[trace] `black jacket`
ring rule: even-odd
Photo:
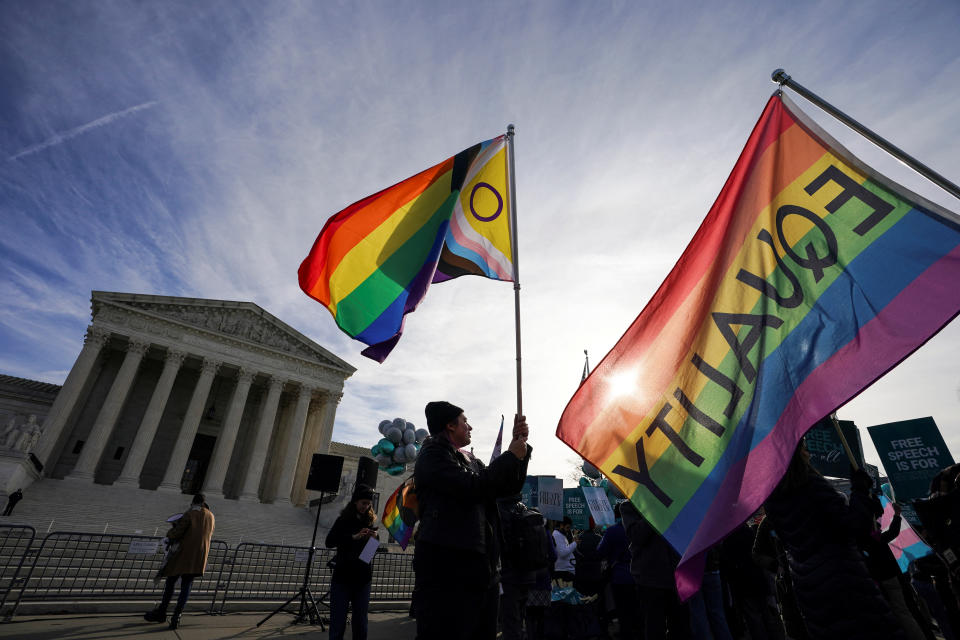
[[[444,437],[430,437],[423,444],[415,463],[414,476],[420,516],[415,553],[415,565],[418,583],[426,585],[435,579],[445,581],[455,578],[471,579],[489,584],[496,578],[499,550],[500,524],[496,498],[519,494],[525,481],[531,446],[524,461],[507,452],[497,458],[486,468],[482,462],[455,449]]]
[[[631,557],[630,571],[639,586],[676,590],[674,575],[680,556],[659,532],[640,514],[632,503],[628,501],[620,504],[623,524],[626,530]]]
[[[372,577],[371,565],[359,559],[359,555],[368,542],[366,536],[360,540],[355,540],[351,537],[356,534],[362,529],[369,526],[354,512],[339,516],[326,537],[325,544],[328,548],[336,548],[336,564],[333,571],[332,580],[339,583],[357,586],[369,583]]]
[[[833,489],[823,477],[810,472],[801,484],[791,487],[779,486],[765,503],[767,517],[787,552],[797,600],[811,638],[862,639],[866,640],[903,638],[902,632],[888,605],[868,573],[854,541],[858,522],[851,514],[844,496]]]

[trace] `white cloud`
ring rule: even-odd
[[[13,105],[21,125],[0,141],[14,161],[0,169],[4,226],[1,287],[9,312],[0,316],[0,363],[15,376],[68,369],[80,346],[75,327],[85,320],[91,288],[254,301],[357,366],[338,412],[336,438],[373,445],[379,419],[403,416],[422,426],[423,404],[439,397],[463,404],[472,420],[477,453],[489,454],[501,416],[514,410],[513,298],[510,285],[466,278],[435,287],[407,323],[401,344],[382,366],[359,356],[360,346],[340,333],[326,311],[298,291],[295,271],[329,214],[516,123],[524,359],[524,403],[537,449],[532,471],[545,474],[570,451],[552,436],[560,413],[579,381],[584,347],[595,364],[619,337],[668,273],[720,189],[773,85],[766,80],[776,65],[950,176],[960,176],[959,126],[954,116],[960,80],[960,53],[953,37],[935,38],[950,21],[889,3],[885,11],[820,3],[779,7],[746,3],[696,10],[643,3],[605,6],[488,3],[481,6],[283,3],[228,2],[198,10],[190,5],[156,5],[149,15],[120,3],[98,8],[95,20],[77,8],[80,30],[38,13],[7,23],[9,57],[30,81]],[[952,326],[886,379],[840,413],[863,424],[933,413],[947,433],[958,433],[958,376],[953,372],[960,336]],[[16,329],[16,320],[38,314],[45,332],[64,331],[59,354],[31,363],[9,356],[14,344],[34,344],[40,336]],[[854,150],[930,195],[899,167],[853,141]]]

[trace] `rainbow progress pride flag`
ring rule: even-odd
[[[405,550],[411,538],[417,518],[416,511],[416,500],[411,477],[399,486],[389,498],[385,504],[382,519],[384,525],[401,547]]]
[[[556,435],[604,473],[683,556],[676,574],[679,593],[685,599],[698,589],[705,551],[746,519],[763,503],[779,480],[802,436],[811,425],[851,399],[933,336],[960,311],[960,218],[874,173],[845,150],[783,97],[771,97],[722,191],[679,261],[632,325],[572,397],[559,422]]]
[[[369,346],[361,353],[382,363],[402,335],[404,316],[416,309],[430,284],[469,274],[513,282],[514,276],[506,135],[473,146],[420,173],[353,204],[328,219],[299,270],[300,289],[326,307],[344,332]]]

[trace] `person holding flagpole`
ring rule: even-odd
[[[470,444],[472,430],[462,409],[446,401],[427,403],[425,411],[430,437],[424,442],[415,464],[414,477],[419,504],[420,522],[414,558],[416,577],[414,611],[417,621],[417,640],[491,640],[495,639],[499,594],[499,564],[501,529],[496,499],[521,493],[532,448],[527,443],[529,430],[524,415],[515,415],[512,439],[506,452],[493,460],[488,467],[461,449]]]

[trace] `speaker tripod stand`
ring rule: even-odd
[[[329,609],[324,601],[330,592],[325,593],[319,600],[314,598],[309,586],[311,573],[316,547],[316,538],[324,494],[321,490],[320,501],[317,506],[317,513],[302,586],[295,594],[256,624],[258,628],[274,615],[282,611],[293,613],[290,611],[286,611],[286,607],[298,598],[300,599],[299,609],[294,618],[293,624],[308,623],[314,625],[319,624],[322,632],[326,631],[326,626],[330,621],[321,615],[317,604],[318,602]]]

